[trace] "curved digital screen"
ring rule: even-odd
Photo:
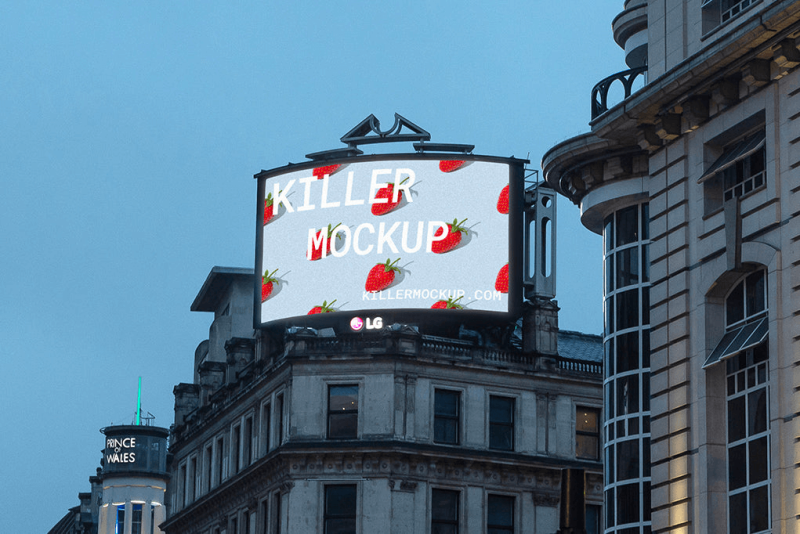
[[[256,271],[261,277],[256,303],[256,325],[288,318],[369,310],[431,310],[509,312],[509,263],[513,274],[517,269],[516,260],[510,257],[510,201],[514,203],[522,186],[513,160],[494,158],[437,159],[393,156],[353,158],[311,167],[282,169],[258,174],[260,200]]]

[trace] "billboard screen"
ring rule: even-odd
[[[481,312],[508,315],[521,300],[515,281],[520,268],[517,250],[521,249],[521,239],[512,229],[519,226],[521,209],[512,209],[522,196],[522,160],[468,156],[450,159],[428,155],[393,155],[360,157],[314,164],[303,164],[260,173],[256,271],[261,277],[256,300],[256,326],[292,318],[295,325],[319,325],[322,318],[333,319],[339,313],[351,317],[366,311],[379,311],[384,318],[395,312],[449,310],[446,314]]]

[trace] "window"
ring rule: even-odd
[[[434,443],[459,444],[459,417],[460,393],[456,391],[442,390],[436,389],[434,393]]]
[[[727,360],[727,442],[729,534],[754,534],[769,531],[770,523],[770,452],[768,389],[768,344],[764,343]]]
[[[187,482],[189,486],[187,491],[189,502],[193,502],[196,498],[197,494],[196,490],[198,473],[197,470],[197,456],[190,458],[188,478],[188,482]]]
[[[270,450],[271,440],[270,441],[271,431],[271,404],[266,404],[262,406],[261,417],[261,430],[260,435],[261,439],[260,448],[262,456],[267,454]]]
[[[203,488],[205,492],[208,492],[211,488],[213,472],[213,444],[209,443],[205,448],[204,453],[204,477]]]
[[[600,438],[599,427],[600,413],[598,409],[577,407],[576,412],[576,457],[582,459],[599,460],[599,450]]]
[[[252,455],[253,427],[253,416],[248,416],[245,421],[244,435],[243,440],[243,466],[247,466],[251,464],[253,458]]]
[[[177,493],[177,501],[181,509],[186,506],[188,501],[187,494],[187,466],[185,462],[182,462],[179,468],[179,471]]]
[[[235,516],[231,518],[230,529],[231,534],[240,534],[238,528],[238,518]]]
[[[703,366],[705,368],[718,362],[735,356],[740,353],[764,342],[768,334],[766,284],[766,272],[761,269],[744,277],[729,293],[725,301],[726,333],[706,360]]]
[[[280,492],[276,492],[273,496],[273,509],[272,530],[272,534],[281,534],[282,519],[281,516],[282,504],[282,500]]]
[[[487,506],[487,534],[514,534],[514,504],[515,498],[509,496],[489,495]]]
[[[237,425],[233,427],[232,434],[231,449],[232,447],[231,470],[232,474],[238,473],[240,465],[240,456],[241,434],[241,425]]]
[[[585,514],[586,534],[599,534],[602,532],[601,523],[601,506],[587,504],[585,508]]]
[[[217,439],[216,446],[216,484],[218,485],[222,483],[224,472],[225,441],[223,436],[221,436]]]
[[[269,504],[268,499],[264,499],[261,503],[260,509],[262,529],[261,532],[263,534],[270,534],[269,527]]]
[[[715,161],[697,182],[704,184],[705,206],[706,214],[722,207],[722,202],[741,197],[761,188],[766,184],[765,160],[765,131],[761,130],[753,134],[727,145],[720,156]]]
[[[704,0],[701,7],[702,13],[702,23],[703,33],[707,33],[717,27],[728,22],[757,2],[759,0]]]
[[[357,438],[358,426],[358,385],[330,385],[328,391],[328,439],[353,439]]]
[[[496,396],[490,396],[489,401],[490,406],[489,413],[489,448],[499,450],[513,451],[514,447],[514,412],[515,400],[512,398]]]
[[[284,432],[283,426],[284,426],[284,394],[280,394],[276,396],[276,409],[278,421],[277,422],[277,435],[276,446],[280,446],[283,442]]]
[[[125,510],[125,505],[121,505],[117,507],[117,515],[114,534],[124,534]]]
[[[324,520],[324,534],[356,534],[356,505],[357,489],[356,485],[331,485],[325,487]]]
[[[458,534],[459,520],[458,522],[459,510],[458,502],[459,500],[459,492],[455,491],[436,489],[432,489],[431,517],[431,534]]]

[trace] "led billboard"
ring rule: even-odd
[[[522,180],[522,160],[462,155],[459,159],[428,155],[366,156],[314,164],[296,165],[260,173],[256,270],[261,276],[256,293],[256,327],[291,318],[294,325],[319,325],[323,315],[328,320],[345,313],[348,318],[371,310],[385,317],[396,313],[447,310],[444,314],[470,313],[510,314],[522,302],[518,285],[521,214]]]

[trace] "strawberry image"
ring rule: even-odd
[[[323,304],[315,306],[306,314],[308,315],[326,313],[337,311],[331,308],[336,301],[335,299],[328,304],[327,301],[323,301]]]
[[[332,227],[330,223],[327,227],[327,230],[323,228],[317,231],[315,238],[315,242],[319,242],[319,245],[311,244],[312,248],[307,252],[306,257],[311,261],[315,261],[321,259],[323,255],[322,243],[321,238],[323,232],[326,231],[326,236],[325,255],[327,256],[331,254],[331,248],[333,240],[332,237],[336,229],[342,223],[339,223]]]
[[[262,277],[262,302],[266,301],[272,293],[274,286],[281,282],[274,276],[276,275],[278,268],[271,273],[267,270]]]
[[[447,223],[447,234],[442,238],[444,232],[444,228],[440,227],[434,235],[434,238],[439,239],[433,241],[431,248],[433,252],[439,254],[447,252],[456,247],[461,241],[462,237],[462,233],[467,234],[469,230],[462,226],[467,219],[466,218],[460,222],[455,218],[452,224]]]
[[[402,201],[403,197],[403,193],[402,189],[399,191],[396,203],[393,199],[394,191],[394,183],[388,183],[387,185],[379,189],[375,195],[375,199],[387,199],[387,202],[383,203],[373,203],[371,207],[371,211],[373,215],[383,215],[395,209]],[[400,186],[407,181],[410,177],[407,177],[400,182]]]
[[[509,185],[506,185],[501,191],[497,203],[497,211],[502,214],[509,214]]]
[[[273,219],[276,213],[274,209],[274,203],[273,198],[270,192],[265,199],[264,209],[263,224],[266,225],[269,221]]]
[[[384,263],[376,264],[369,272],[365,285],[365,290],[369,292],[379,292],[389,287],[395,281],[395,272],[400,272],[400,270],[396,265],[401,259],[399,258],[392,263],[390,258]]]
[[[315,168],[313,170],[313,175],[319,180],[323,179],[327,175],[332,175],[343,166],[340,164],[334,164]]]
[[[465,160],[443,160],[439,162],[439,167],[440,171],[447,173],[452,172],[462,167],[466,162]]]
[[[450,297],[446,300],[440,300],[434,303],[431,307],[431,309],[463,309],[464,307],[457,302],[464,296],[461,296],[454,300]]]
[[[496,278],[495,285],[495,290],[496,290],[502,293],[508,293],[509,278],[508,265],[509,264],[505,264],[500,270]]]

